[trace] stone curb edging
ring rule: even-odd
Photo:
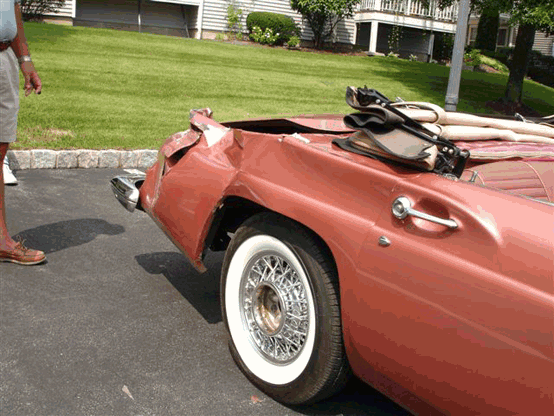
[[[158,151],[145,149],[139,150],[89,150],[85,149],[73,150],[62,150],[58,151],[45,149],[35,149],[31,150],[10,150],[7,152],[9,164],[12,170],[38,169],[60,169],[83,168],[148,168],[156,161],[157,157]]]

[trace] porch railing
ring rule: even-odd
[[[438,7],[438,2],[434,0],[430,0],[427,7],[422,2],[417,0],[362,0],[357,7],[357,12],[363,12],[372,11],[399,14],[409,16],[429,18],[436,20],[455,22],[457,20],[458,6],[457,2],[441,11]]]

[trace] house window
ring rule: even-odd
[[[470,26],[469,29],[468,38],[468,44],[473,45],[475,42],[477,34],[477,27]]]
[[[502,46],[506,46],[507,36],[507,30],[506,28],[502,28],[498,30],[497,45]]]

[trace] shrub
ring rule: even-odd
[[[464,63],[469,66],[477,66],[481,63],[480,54],[480,50],[478,49],[471,49],[470,51],[465,53],[464,56]]]
[[[498,54],[510,57],[512,56],[514,49],[514,47],[498,47],[496,50],[496,54]]]
[[[484,53],[488,51],[482,51],[481,54],[482,56],[480,57],[481,63],[489,66],[493,68],[502,73],[507,73],[510,71],[509,70],[505,64],[486,53]]]
[[[400,41],[402,37],[402,31],[403,33],[402,27],[398,25],[394,25],[391,29],[388,36],[388,49],[389,53],[399,54],[400,46]]]
[[[261,44],[275,45],[279,38],[280,34],[278,33],[274,33],[271,28],[267,28],[264,30],[257,26],[254,26],[250,35],[249,35],[252,40]]]
[[[227,8],[227,21],[229,29],[233,32],[242,32],[242,16],[243,10],[237,7],[233,4],[229,4]]]
[[[547,86],[554,87],[554,57],[550,56],[546,56],[541,53],[537,51],[531,51],[531,54],[528,71],[528,76],[533,80]]]
[[[540,52],[532,50],[530,53],[530,58],[527,76],[531,78],[531,79],[544,85],[554,87],[554,57],[542,55]],[[496,52],[481,52],[484,54],[499,61],[509,68],[510,66],[514,48],[512,47],[499,47]]]
[[[514,49],[513,47],[500,47],[495,50],[497,51],[492,53],[492,56],[487,54],[487,56],[489,56],[495,59],[496,59],[504,64],[509,67],[510,66],[510,62],[512,58]]]
[[[291,36],[287,42],[287,46],[292,48],[296,47],[300,45],[300,39],[298,36],[294,35],[295,36]]]
[[[492,7],[485,7],[481,12],[478,23],[477,34],[475,41],[475,49],[494,51],[496,47],[497,36],[499,24],[499,12],[498,8]]]
[[[288,16],[280,14],[267,12],[252,12],[247,16],[246,23],[249,33],[252,33],[254,27],[258,27],[265,33],[266,29],[271,29],[274,34],[279,33],[279,35],[275,43],[281,45],[288,41],[293,36],[299,36],[300,34],[299,30],[292,18]]]
[[[26,21],[41,21],[44,15],[48,13],[56,11],[64,5],[65,0],[22,0],[20,5],[23,18]]]

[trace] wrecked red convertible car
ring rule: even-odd
[[[145,210],[199,271],[206,270],[202,260],[207,250],[226,250],[221,277],[221,304],[233,358],[250,381],[273,398],[285,404],[308,404],[333,395],[352,373],[415,414],[554,415],[554,129],[551,118],[519,121],[450,113],[428,103],[392,103],[375,90],[347,88],[347,102],[357,111],[347,115],[320,115],[221,123],[212,120],[210,110],[191,110],[190,130],[171,136],[160,149],[158,161],[143,175],[118,176],[111,181],[116,198],[131,211],[136,207]]]

